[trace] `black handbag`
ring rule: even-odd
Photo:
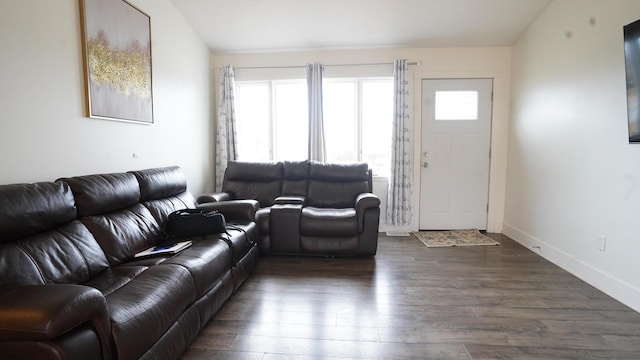
[[[177,238],[183,238],[213,234],[226,232],[226,221],[224,215],[215,210],[191,209],[181,209],[173,212],[169,214],[167,219],[166,230],[169,236]]]

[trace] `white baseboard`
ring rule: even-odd
[[[410,234],[409,232],[397,231],[385,231],[386,235],[390,237],[394,237],[409,236]]]
[[[389,236],[409,236],[412,231],[414,231],[410,225],[406,226],[398,226],[388,225],[381,221],[378,232],[382,232],[385,233]]]
[[[501,233],[503,229],[503,223],[501,222],[488,222],[486,231],[490,233]]]
[[[636,311],[640,313],[640,289],[637,288],[569,254],[540,239],[534,237],[509,224],[504,223],[502,233],[512,239],[534,252],[591,285]]]

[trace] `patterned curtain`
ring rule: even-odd
[[[309,115],[308,123],[309,127],[308,146],[308,159],[320,162],[326,162],[326,153],[323,120],[322,80],[323,66],[319,63],[307,64],[308,107]]]
[[[410,225],[413,217],[412,198],[413,177],[412,166],[413,155],[411,136],[411,126],[408,105],[407,59],[394,61],[394,104],[392,138],[391,169],[387,198],[386,221],[387,225]]]
[[[220,72],[219,101],[217,115],[216,147],[215,180],[216,192],[221,190],[224,173],[226,169],[228,161],[237,159],[237,138],[235,120],[235,110],[234,99],[235,87],[233,66],[229,65],[221,66]]]

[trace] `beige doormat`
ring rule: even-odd
[[[500,245],[500,243],[484,235],[477,229],[471,229],[467,230],[435,231],[426,231],[412,232],[412,234],[425,244],[428,247],[442,247],[465,246],[492,245]]]

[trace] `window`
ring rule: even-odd
[[[388,176],[390,164],[392,119],[393,113],[393,82],[391,77],[377,78],[329,78],[325,77],[323,84],[323,116],[327,157],[327,162],[347,162],[360,161],[367,162],[376,176]],[[287,80],[236,81],[236,104],[238,147],[238,159],[246,161],[261,161],[302,160],[307,159],[308,129],[307,89],[305,79]]]
[[[393,83],[391,78],[359,78],[349,79],[342,78],[338,79],[325,79],[323,86],[323,115],[327,153],[327,162],[345,162],[360,161],[367,162],[376,176],[388,176],[390,166],[392,121],[393,111]]]
[[[308,117],[306,84],[305,80],[279,80],[277,81],[245,82],[236,82],[236,103],[238,150],[238,158],[245,161],[294,160],[302,160],[307,158]]]
[[[478,120],[478,91],[436,91],[435,96],[435,120]]]

